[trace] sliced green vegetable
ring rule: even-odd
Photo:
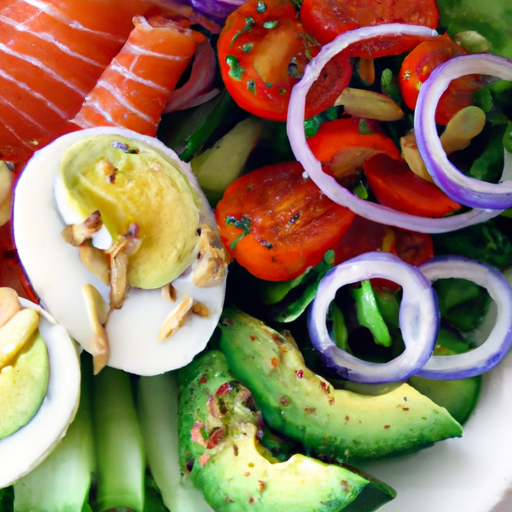
[[[30,473],[14,484],[14,512],[82,512],[88,503],[91,479],[95,464],[94,445],[91,414],[90,393],[92,366],[85,364],[82,357],[82,378],[80,404],[76,417],[69,427],[65,436],[51,454],[38,466]],[[6,510],[0,506],[0,510]]]
[[[319,282],[328,271],[333,268],[334,260],[334,251],[331,250],[326,252],[322,261],[318,264],[293,280],[277,282],[259,281],[258,286],[260,296],[263,302],[269,305],[274,305],[273,312],[273,317],[276,321],[284,323],[292,322],[300,316],[315,297]]]
[[[263,127],[263,120],[254,116],[250,116],[239,123],[230,131],[210,148],[192,158],[191,165],[201,187],[211,205],[215,206],[222,197],[228,185],[241,175],[250,154],[260,138]]]
[[[224,90],[220,95],[190,112],[188,111],[180,116],[171,115],[172,124],[178,124],[179,128],[170,136],[160,135],[169,147],[178,153],[181,159],[187,162],[197,153],[201,150],[207,141],[218,128],[232,118],[233,112],[237,112],[235,102],[228,93]],[[161,130],[165,132],[170,121],[165,119]]]
[[[182,475],[179,464],[178,431],[178,390],[173,373],[168,373],[151,377],[141,377],[138,384],[138,404],[142,434],[149,467],[154,479],[160,490],[164,503],[171,511],[186,512],[213,512],[204,499],[200,491],[195,488],[188,478]]]
[[[470,331],[476,328],[480,324],[488,309],[491,300],[489,295],[485,289],[470,281],[463,279],[455,279],[442,279],[435,282],[434,285],[438,298],[439,310],[442,318],[452,326],[463,331]]]
[[[446,408],[448,411],[459,423],[463,424],[467,420],[477,404],[482,382],[482,377],[481,375],[465,379],[446,381],[428,379],[414,376],[408,380],[409,384],[423,394],[427,396],[438,405]],[[434,352],[437,355],[446,355],[462,353],[468,350],[468,346],[463,342],[451,331],[441,328],[439,333],[438,344]]]
[[[389,68],[383,70],[381,77],[381,89],[384,94],[392,99],[399,104],[403,104],[403,100],[397,78]]]
[[[383,318],[378,306],[376,297],[370,281],[366,280],[361,282],[361,287],[352,289],[351,291],[355,301],[357,316],[359,323],[370,330],[377,344],[387,347],[391,346],[392,340],[389,330]]]
[[[399,312],[400,304],[396,293],[386,289],[382,289],[376,290],[374,289],[377,305],[383,319],[388,326],[399,327]]]
[[[96,502],[98,511],[104,511],[119,507],[123,507],[136,512],[144,512],[144,492],[145,458],[142,437],[134,403],[129,374],[106,366],[94,379],[93,409],[94,431],[96,446],[98,484]]]
[[[329,306],[330,319],[332,323],[332,337],[339,348],[344,350],[350,353],[351,352],[350,348],[348,344],[348,331],[343,313],[339,307],[333,302]]]

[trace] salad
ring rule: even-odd
[[[13,309],[0,327],[0,398],[6,410],[23,403],[30,412],[0,421],[0,511],[464,510],[469,512],[502,512],[512,482],[512,443],[508,434],[512,343],[511,242],[512,62],[505,1],[491,14],[482,1],[337,3],[335,0],[251,0],[239,3],[193,1],[190,6],[165,0],[134,0],[113,8],[91,0],[89,13],[72,2],[10,3],[0,10],[4,33],[25,34],[0,42],[0,80],[5,81],[0,106],[0,306]],[[48,354],[33,341],[24,346],[7,328],[20,312],[31,316],[23,340],[44,339]],[[25,386],[22,401],[8,376],[17,371]],[[51,44],[70,60],[48,57]],[[81,391],[77,391],[78,357],[81,365]],[[26,384],[37,368],[37,386]],[[45,441],[33,443],[38,429]]]

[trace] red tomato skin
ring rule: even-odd
[[[373,154],[384,153],[395,159],[401,160],[400,154],[398,149],[392,140],[383,133],[379,125],[376,121],[352,117],[348,118],[342,118],[322,123],[317,133],[308,139],[308,144],[315,157],[323,164],[328,165],[332,160],[340,151],[348,149],[358,148],[370,150]],[[361,122],[365,122],[370,133],[361,131]]]
[[[303,167],[297,161],[270,165],[244,175],[231,184],[218,204],[215,212],[221,238],[229,254],[256,277],[271,281],[279,281],[293,279],[321,261],[326,251],[335,247],[350,225],[354,217],[353,212],[329,200],[308,177],[304,177]],[[249,225],[248,234],[239,238],[245,231],[236,226],[232,219],[243,220]]]
[[[463,48],[452,40],[446,34],[437,38],[426,41],[414,48],[404,60],[399,73],[399,82],[401,93],[406,104],[410,109],[414,110],[422,83],[427,79],[435,68],[455,56],[468,54]],[[472,96],[477,89],[476,76],[465,76],[451,82],[448,88],[441,97],[436,112],[436,122],[441,125],[446,125],[453,116],[460,110],[472,104]]]
[[[419,233],[379,224],[357,215],[335,250],[335,261],[336,265],[366,252],[375,251],[382,251],[389,252],[399,257],[408,264],[418,266],[432,259],[434,255],[433,241],[431,235],[424,233]],[[397,284],[385,279],[372,279],[372,285],[377,288],[384,288],[395,290],[399,288]]]
[[[259,0],[249,0],[229,16],[219,37],[217,45],[221,75],[228,91],[240,107],[260,117],[277,121],[286,121],[289,101],[292,87],[298,82],[311,58],[318,54],[320,47],[314,39],[309,37],[297,16],[296,8],[291,0],[266,0],[264,12],[258,12]],[[352,74],[352,66],[348,57],[340,56],[328,63],[308,93],[306,107],[306,117],[311,117],[330,107],[349,82]]]
[[[435,0],[384,0],[377,2],[373,0],[304,0],[301,9],[301,20],[306,30],[310,33],[322,44],[326,44],[342,33],[364,26],[369,26],[392,22],[427,26],[431,28],[436,28],[439,22],[439,10]],[[401,37],[402,41],[393,41],[394,38],[381,38],[380,40],[357,45],[352,48],[352,55],[369,58],[402,53],[409,50],[419,43],[417,38]]]
[[[366,161],[363,167],[370,188],[376,197],[379,203],[402,212],[425,217],[437,218],[461,209],[461,205],[450,199],[443,191],[433,184],[418,177],[411,171],[405,162],[401,162],[390,158],[386,155],[382,154],[373,157]]]

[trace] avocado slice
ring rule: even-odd
[[[201,187],[212,207],[216,205],[223,195],[227,186],[240,176],[245,166],[247,159],[259,140],[263,127],[263,120],[255,116],[250,116],[239,123],[221,139],[216,142],[214,146],[195,156],[190,163]]]
[[[482,381],[482,375],[477,375],[469,378],[454,380],[437,380],[414,376],[409,379],[408,383],[420,392],[430,398],[437,404],[446,408],[449,412],[460,424],[464,424],[468,419],[476,406],[480,393]],[[471,348],[465,343],[464,343],[456,333],[441,326],[436,347],[434,351],[434,355],[452,355],[466,352]]]
[[[30,341],[26,342],[8,366],[3,367],[0,373],[0,422],[0,439],[9,436],[28,423],[38,411],[46,395],[50,373],[49,359],[46,345],[40,334],[36,332]]]
[[[180,388],[179,429],[180,463],[183,471],[190,471],[191,480],[203,493],[209,504],[218,512],[242,512],[249,510],[256,512],[335,512],[343,510],[356,510],[360,512],[372,512],[395,497],[396,493],[387,485],[359,472],[337,464],[328,464],[301,454],[296,454],[284,462],[278,462],[258,443],[258,431],[261,427],[261,420],[248,390],[237,381],[229,369],[225,356],[220,351],[210,351],[178,372],[178,384]]]
[[[401,454],[418,450],[446,438],[461,436],[463,428],[447,411],[405,383],[377,396],[363,395],[344,389],[334,389],[330,383],[307,368],[303,357],[291,336],[283,336],[260,321],[234,308],[225,308],[220,324],[221,334],[219,347],[225,355],[231,370],[251,392],[262,413],[264,421],[272,428],[301,443],[309,452],[322,456],[331,457],[343,462]]]

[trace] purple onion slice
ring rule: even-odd
[[[497,312],[495,324],[485,341],[475,349],[461,354],[453,355],[433,356],[417,374],[421,377],[443,380],[461,379],[481,374],[490,370],[502,361],[512,345],[512,289],[506,278],[495,268],[478,261],[456,256],[437,257],[418,268],[431,281],[444,278],[461,278],[469,280],[487,289],[489,294],[496,304]]]
[[[306,67],[304,76],[294,87],[291,95],[288,113],[287,131],[292,149],[297,160],[302,163],[307,173],[322,191],[333,201],[347,207],[357,214],[375,222],[423,233],[438,233],[451,231],[482,222],[499,215],[500,209],[475,209],[453,216],[434,219],[412,215],[397,211],[379,204],[360,199],[351,192],[337,183],[336,179],[323,172],[321,165],[307,145],[304,129],[304,117],[305,101],[307,93],[327,62],[337,54],[355,42],[380,36],[391,35],[399,36],[403,34],[426,37],[435,37],[438,33],[427,27],[394,23],[365,27],[343,33],[330,43],[324,46],[317,56]]]
[[[438,335],[439,317],[436,296],[427,278],[415,267],[404,262],[399,258],[387,252],[370,252],[347,261],[330,270],[320,282],[317,293],[309,312],[308,325],[311,340],[315,348],[320,351],[324,358],[326,366],[342,377],[356,382],[373,383],[382,383],[400,381],[406,379],[420,370],[430,358],[433,352]],[[337,347],[329,334],[326,323],[328,308],[338,289],[344,285],[378,277],[388,279],[400,284],[403,289],[403,296],[400,307],[399,321],[406,349],[398,356],[388,363],[373,363],[362,360]]]
[[[422,86],[420,90],[415,112],[414,131],[419,152],[429,172],[438,186],[452,199],[464,205],[475,208],[504,209],[512,207],[512,160],[506,158],[502,178],[499,184],[489,183],[467,176],[458,170],[449,160],[443,148],[437,132],[435,120],[435,112],[441,96],[452,80],[468,75],[474,74],[494,76],[506,80],[512,80],[512,60],[491,54],[475,54],[455,57],[436,68]]]

